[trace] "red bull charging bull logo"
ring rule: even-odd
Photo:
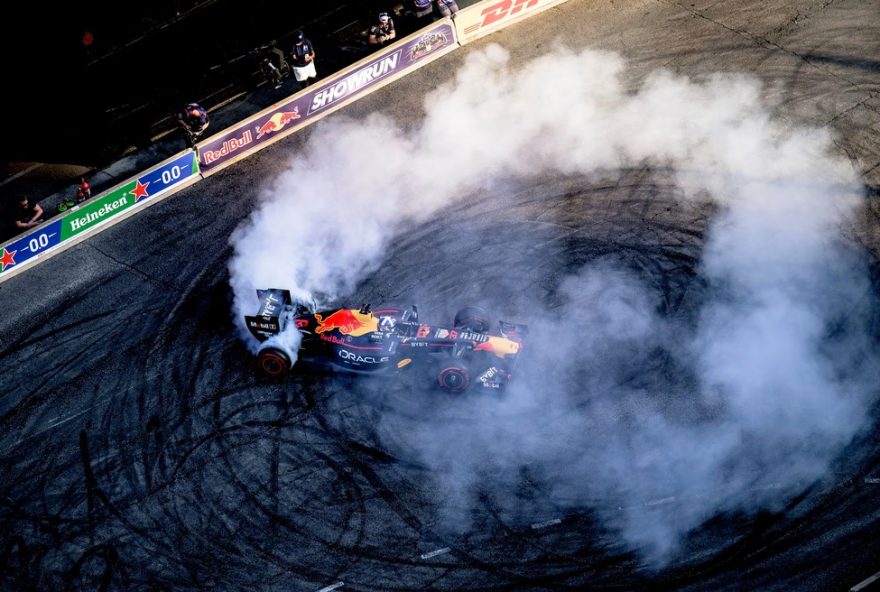
[[[330,331],[337,330],[342,334],[354,336],[361,336],[368,333],[376,331],[378,327],[378,319],[369,313],[364,314],[352,309],[343,309],[336,311],[324,318],[319,314],[315,314],[314,316],[319,326],[315,329],[318,334]]]
[[[276,132],[280,130],[293,120],[300,119],[300,116],[298,110],[298,106],[294,106],[293,111],[283,112],[276,112],[264,123],[260,126],[256,128],[257,135],[257,139],[259,139],[264,135],[272,132]]]

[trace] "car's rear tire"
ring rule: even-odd
[[[454,361],[445,364],[439,369],[437,377],[438,384],[441,390],[453,394],[459,394],[465,391],[470,385],[470,374],[467,368],[459,362]]]
[[[260,375],[269,378],[277,379],[282,377],[291,369],[291,361],[289,355],[279,348],[273,347],[267,347],[262,349],[258,352],[257,359],[257,370]]]
[[[467,330],[479,333],[485,333],[489,331],[490,325],[487,312],[479,307],[472,306],[465,307],[458,311],[454,318],[454,328],[458,330]]]

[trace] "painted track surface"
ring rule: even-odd
[[[357,383],[345,377],[298,376],[280,385],[261,383],[251,373],[249,355],[231,332],[226,240],[255,204],[259,190],[283,169],[283,160],[309,137],[307,133],[280,143],[0,286],[2,321],[0,428],[0,588],[14,590],[316,590],[344,581],[346,590],[692,589],[845,590],[878,571],[877,437],[869,431],[854,442],[827,481],[808,488],[783,513],[709,524],[696,535],[693,552],[659,573],[644,569],[586,509],[563,514],[526,472],[517,484],[515,509],[488,494],[480,497],[467,528],[450,529],[441,518],[450,502],[400,435],[447,411],[445,400],[422,393],[414,384]],[[876,188],[880,186],[880,16],[875,2],[748,2],[734,9],[719,3],[574,1],[491,38],[522,59],[548,49],[557,38],[569,46],[619,50],[630,62],[633,81],[659,66],[696,76],[723,70],[751,73],[771,85],[779,117],[836,130],[840,149],[856,161],[873,193],[856,234],[872,255],[875,284],[880,240]],[[396,241],[383,269],[357,290],[359,300],[417,300],[427,318],[448,318],[456,301],[488,296],[484,286],[495,285],[500,297],[514,280],[500,271],[506,266],[530,270],[514,281],[523,288],[498,311],[509,317],[533,299],[553,300],[551,286],[560,275],[602,257],[614,257],[640,269],[663,296],[664,313],[686,316],[700,299],[701,283],[694,270],[710,209],[682,206],[661,172],[629,169],[612,182],[548,179],[502,194],[489,194],[449,210]],[[456,68],[469,50],[462,50],[346,109],[350,117],[382,110],[404,120],[418,116],[423,93]],[[454,225],[478,237],[492,219],[526,248],[502,251],[483,241],[449,247],[441,231]]]

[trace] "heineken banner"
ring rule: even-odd
[[[0,247],[0,281],[9,277],[26,263],[36,261],[40,256],[59,251],[77,241],[70,240],[88,233],[110,221],[121,219],[124,213],[147,204],[154,198],[198,179],[198,163],[193,152],[189,150],[148,170],[135,179],[127,181],[66,212],[62,217],[51,220],[27,234]]]
[[[318,119],[431,61],[457,48],[454,27],[449,19],[443,19],[391,45],[336,74],[249,118],[237,126],[226,129],[198,144],[202,175],[210,174]]]

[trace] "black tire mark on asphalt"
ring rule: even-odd
[[[67,579],[65,590],[71,592],[84,589],[82,582],[77,582],[81,575],[83,567],[88,561],[94,557],[100,558],[104,563],[104,568],[100,577],[97,592],[107,592],[110,588],[112,578],[117,568],[117,564],[119,560],[118,554],[114,546],[103,544],[94,546],[86,551],[75,564]]]
[[[419,485],[427,468],[398,454],[398,447],[388,446],[370,425],[372,410],[414,420],[425,407],[401,405],[404,393],[371,405],[345,408],[347,427],[336,428],[338,409],[330,405],[330,397],[345,397],[344,388],[331,379],[313,381],[303,388],[296,380],[283,389],[253,381],[246,372],[210,366],[211,357],[223,357],[226,364],[236,363],[227,343],[209,347],[210,338],[199,334],[197,323],[181,327],[162,324],[147,364],[156,364],[161,377],[126,377],[124,393],[97,393],[114,397],[113,403],[84,416],[94,449],[116,454],[117,461],[93,462],[93,483],[106,484],[105,474],[127,468],[131,470],[113,483],[131,489],[124,496],[110,495],[127,518],[169,543],[165,552],[153,552],[160,567],[153,567],[153,557],[126,555],[126,559],[142,576],[133,589],[189,589],[200,588],[249,589],[243,581],[248,571],[273,566],[293,579],[301,558],[270,555],[270,561],[262,564],[259,552],[268,542],[253,539],[253,532],[232,526],[227,540],[211,540],[215,525],[228,526],[217,516],[231,510],[234,516],[261,512],[251,502],[236,508],[236,499],[222,499],[229,490],[224,482],[233,474],[272,515],[284,514],[284,500],[295,498],[285,490],[283,467],[301,463],[307,472],[309,459],[320,463],[322,453],[350,480],[358,495],[344,488],[341,496],[347,496],[342,522],[331,508],[295,523],[305,529],[322,521],[350,525],[349,538],[326,538],[327,558],[304,573],[311,581],[329,583],[344,574],[337,565],[338,553],[345,557],[343,569],[358,566],[354,556],[369,558],[374,569],[398,565],[399,586],[386,587],[361,572],[345,586],[354,589],[471,589],[475,590],[530,589],[530,584],[498,577],[493,580],[475,578],[466,584],[442,578],[467,571],[468,552],[482,557],[478,546],[538,549],[547,548],[521,532],[497,509],[498,522],[514,529],[494,542],[479,531],[461,539],[443,538],[456,552],[450,553],[451,565],[440,566],[430,561],[402,562],[394,550],[375,549],[373,543],[384,538],[364,531],[365,520],[380,521],[384,515],[367,500],[387,489],[383,503],[400,505],[402,513],[416,519],[413,524],[429,524],[431,498]],[[557,216],[566,207],[544,207],[541,202],[548,193],[562,195],[551,182],[537,184],[518,193],[520,208],[513,212],[505,205],[495,209],[507,232],[515,233],[531,225],[557,226],[559,232],[540,245],[543,249],[566,252],[566,272],[603,256],[614,256],[632,265],[638,276],[647,278],[663,296],[660,311],[665,315],[687,316],[704,291],[693,271],[705,222],[696,218],[668,224],[647,206],[653,191],[663,195],[669,185],[635,173],[623,173],[621,182],[570,190],[571,208],[590,201],[590,195],[607,195],[609,202],[607,210],[592,204],[577,215]],[[40,442],[27,434],[8,456],[24,462],[3,459],[4,490],[10,494],[9,511],[3,510],[4,540],[9,551],[0,564],[0,577],[5,585],[12,580],[43,589],[63,589],[53,574],[70,575],[73,569],[63,564],[75,561],[92,581],[100,584],[107,552],[93,550],[108,543],[121,554],[129,543],[114,541],[114,519],[96,494],[92,496],[93,511],[86,516],[80,506],[85,505],[80,465],[76,458],[76,435],[82,426],[74,421],[40,437],[66,441],[68,450],[37,445],[32,452],[26,447]],[[873,488],[862,486],[828,493],[826,506],[812,508],[809,496],[785,508],[785,515],[761,516],[754,521],[739,517],[729,518],[734,528],[717,527],[742,543],[727,563],[715,544],[706,560],[675,569],[665,576],[631,576],[643,568],[610,544],[607,553],[602,550],[603,533],[585,517],[576,529],[588,541],[595,537],[599,542],[585,546],[584,556],[574,555],[577,570],[621,557],[621,564],[612,564],[581,588],[598,590],[675,589],[690,583],[707,590],[731,585],[724,575],[742,574],[773,554],[801,548],[798,540],[827,536],[820,530],[825,523],[851,520],[846,516],[877,505]],[[212,568],[222,571],[224,559],[210,561],[188,550],[195,540],[221,558],[258,551],[255,561],[244,563],[222,583],[204,584]],[[427,266],[421,273],[401,273],[401,282],[386,275],[384,293],[415,291],[425,272],[444,276],[444,268]],[[878,464],[876,443],[853,445],[858,466],[848,474],[868,477]],[[162,235],[186,243],[187,234],[199,227],[212,231],[206,222],[196,222],[202,210],[183,220],[188,223],[160,227]],[[241,172],[217,175],[211,189],[230,183],[230,195],[253,184],[253,176]],[[216,277],[207,272],[186,285],[192,274],[181,275],[186,300],[192,298]],[[249,447],[255,455],[268,450],[269,461],[252,470],[242,456]],[[813,78],[802,62],[789,82],[790,89]],[[524,501],[545,509],[537,489],[531,486],[523,494]],[[34,392],[28,394],[38,412],[52,405],[49,398]],[[89,548],[89,559],[76,558],[84,546],[85,533],[94,533],[97,544]],[[550,277],[557,268],[556,261],[539,262],[538,278]],[[123,344],[151,343],[141,337],[120,333],[114,336]],[[126,566],[120,558],[111,577],[113,584],[125,589],[120,576]],[[320,502],[323,494],[314,487],[302,505],[312,508]],[[171,306],[173,320],[187,322],[189,313],[186,307]],[[541,279],[533,279],[528,292],[549,300],[551,293],[541,293]],[[479,509],[486,524],[492,524],[491,499]],[[162,362],[173,358],[192,365],[192,373]],[[0,422],[15,431],[24,412]],[[404,253],[417,246],[416,237],[396,245]],[[446,219],[425,226],[425,232],[441,231],[447,223]],[[303,411],[288,419],[276,419],[275,412],[284,417],[291,409],[299,410],[298,403],[305,403]],[[371,483],[350,458],[373,472],[376,482]],[[871,261],[874,286],[880,285],[877,258]],[[314,425],[314,413],[332,424],[329,430]],[[113,376],[128,370],[103,366],[97,370]],[[648,372],[660,372],[667,362],[659,358]],[[416,532],[426,538],[436,535],[429,525]],[[93,426],[96,421],[115,432],[102,438],[102,430]],[[16,561],[28,563],[30,576],[18,571]],[[229,464],[220,464],[213,455],[222,449]],[[266,399],[265,404],[239,404],[247,398]],[[250,589],[270,585],[281,587],[268,580],[251,584]],[[467,219],[470,205],[455,211]],[[541,566],[533,561],[528,568],[539,574]],[[332,485],[342,477],[327,477],[325,484]],[[155,329],[155,323],[147,321],[144,332]],[[255,519],[249,523],[261,527],[267,521]],[[28,347],[40,347],[39,340],[29,340]],[[138,396],[136,412],[128,399]],[[800,95],[785,104],[800,104]],[[515,554],[507,559],[518,569]],[[51,554],[55,556],[53,562],[40,563]],[[502,246],[504,241],[492,240],[492,247]],[[440,277],[454,286],[456,278]],[[768,47],[767,58],[779,51]],[[74,334],[68,343],[75,346],[78,339]],[[713,568],[716,552],[722,561]],[[12,350],[0,353],[8,361]],[[290,539],[296,543],[299,533],[291,533]],[[328,491],[326,499],[334,500],[335,493]],[[45,528],[42,539],[34,530]],[[138,262],[148,260],[146,249]],[[63,359],[67,343],[58,351]],[[137,471],[144,466],[144,482]],[[577,519],[566,518],[565,528]],[[712,51],[727,49],[718,43]],[[60,372],[69,372],[70,366],[61,366]],[[835,541],[853,543],[841,536]],[[308,545],[309,532],[301,535]],[[193,573],[180,574],[183,566]],[[465,560],[457,561],[462,548]],[[525,201],[528,194],[541,196]],[[212,378],[201,383],[197,376]],[[876,226],[876,211],[870,226]],[[516,541],[521,533],[527,541]],[[807,567],[818,570],[821,563]]]

